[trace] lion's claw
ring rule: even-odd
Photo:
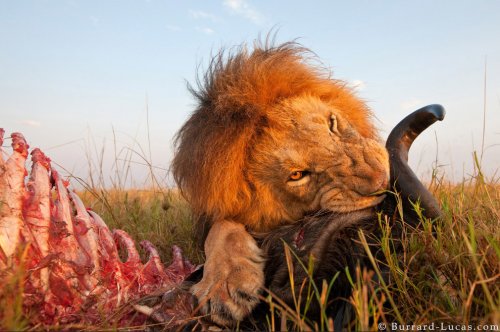
[[[214,284],[210,285],[211,280],[203,280],[191,288],[192,293],[196,296],[204,314],[209,314],[211,320],[218,324],[227,326],[236,321],[242,320],[249,315],[258,303],[260,290],[263,285],[263,270],[258,267],[246,267],[242,270],[225,276],[218,275],[217,277],[222,279]]]
[[[264,283],[264,262],[261,253],[254,240],[246,231],[242,225],[224,221],[212,228],[206,242],[207,259],[204,268],[203,279],[191,288],[191,292],[197,298],[202,313],[210,315],[210,320],[221,325],[230,326],[236,321],[240,321],[250,314],[259,302],[259,295]]]

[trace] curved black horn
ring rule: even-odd
[[[426,106],[412,113],[402,120],[391,132],[386,143],[386,147],[389,153],[390,163],[390,182],[394,185],[396,190],[401,194],[403,199],[415,202],[420,199],[421,206],[424,210],[424,215],[429,218],[437,218],[442,214],[437,201],[433,196],[415,175],[408,165],[408,152],[413,142],[418,135],[435,122],[443,120],[445,115],[445,109],[440,105],[435,104]]]

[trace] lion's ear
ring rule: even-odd
[[[378,135],[373,123],[373,114],[364,101],[355,96],[354,92],[344,84],[338,83],[341,81],[331,81],[326,83],[330,89],[326,89],[327,93],[321,95],[321,99],[332,105],[336,109],[341,110],[345,117],[361,136],[368,138],[377,139]]]

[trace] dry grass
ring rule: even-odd
[[[384,231],[379,241],[390,268],[391,284],[380,284],[372,280],[379,271],[356,271],[357,276],[351,276],[354,292],[349,300],[357,311],[353,330],[377,330],[379,323],[390,324],[394,322],[404,325],[409,324],[451,323],[463,325],[500,324],[500,185],[486,182],[480,175],[456,185],[442,182],[433,184],[432,190],[441,203],[445,216],[439,221],[422,220],[422,227],[415,229],[407,228],[403,240],[403,253],[394,252],[390,227],[384,219],[379,222]],[[165,261],[169,260],[169,249],[172,244],[179,244],[193,260],[198,262],[202,256],[191,241],[191,221],[187,205],[175,192],[139,191],[125,191],[113,190],[97,195],[86,192],[81,193],[88,205],[102,215],[111,227],[125,229],[137,239],[148,239],[157,244]],[[326,316],[319,322],[308,322],[298,308],[288,308],[277,299],[270,297],[272,307],[282,318],[299,330],[331,330],[331,323]],[[325,297],[331,287],[335,287],[335,280],[327,280],[321,285],[309,285],[311,278],[302,291],[293,289],[302,300],[317,301],[326,307]],[[269,325],[271,331],[282,328],[286,322],[270,320]],[[360,234],[361,242],[366,241],[364,234]],[[294,266],[312,271],[310,267]]]
[[[380,284],[372,280],[375,272],[357,270],[352,279],[354,291],[349,301],[353,304],[356,314],[353,330],[377,330],[380,323],[389,324],[394,322],[403,325],[411,324],[450,323],[463,325],[500,324],[500,186],[475,178],[457,185],[440,184],[433,189],[441,204],[446,217],[434,223],[423,219],[423,227],[416,229],[407,229],[403,241],[404,253],[394,253],[390,230],[384,219],[379,222],[385,230],[380,242],[390,268],[391,284]],[[164,262],[170,261],[170,247],[174,244],[180,245],[191,260],[200,263],[203,254],[197,250],[192,240],[190,209],[175,191],[116,190],[86,191],[80,193],[86,204],[100,214],[111,228],[120,228],[126,230],[137,240],[148,239],[158,246]],[[24,316],[21,309],[22,279],[24,272],[21,268],[6,279],[3,295],[0,299],[2,314],[1,328],[8,330],[22,330],[28,327],[28,318]],[[270,297],[272,310],[279,313],[280,321],[274,317],[268,321],[270,330],[278,330],[290,324],[297,330],[331,330],[332,322],[326,317],[318,322],[308,322],[298,308],[289,308],[277,299]],[[308,285],[312,279],[306,281],[303,293],[296,289],[297,296],[327,305],[325,297],[331,287],[335,287],[335,280],[327,280],[321,285]],[[365,235],[359,234],[362,241]]]
[[[110,229],[121,229],[132,235],[136,241],[149,240],[157,247],[164,262],[169,262],[171,257],[171,248],[173,244],[182,248],[186,256],[190,258],[194,263],[199,263],[203,259],[193,240],[193,234],[190,209],[188,203],[174,190],[165,189],[145,190],[121,190],[117,189],[107,190],[101,188],[99,191],[83,191],[78,193],[87,206],[91,208],[104,219]]]
[[[348,300],[353,306],[356,316],[349,329],[361,331],[379,331],[382,326],[388,329],[409,330],[433,326],[451,329],[451,325],[470,330],[480,325],[491,330],[500,330],[500,184],[486,183],[482,177],[475,177],[459,185],[441,184],[433,188],[442,205],[445,215],[440,221],[421,220],[421,227],[414,229],[407,226],[402,240],[403,252],[395,252],[391,229],[387,220],[379,220],[383,233],[379,241],[385,257],[385,263],[373,259],[376,271],[356,270],[356,276],[350,276],[353,292]],[[269,321],[270,331],[290,326],[296,330],[333,330],[333,322],[326,317],[322,317],[320,321],[310,322],[301,313],[298,305],[293,308],[286,307],[278,299],[269,298],[272,308],[282,321],[277,322],[275,317]],[[309,271],[309,277],[301,291],[292,290],[295,297],[317,301],[324,308],[326,295],[335,284],[335,276],[319,285],[312,285],[311,266],[294,266]],[[390,272],[389,283],[374,281],[381,280],[381,264],[387,264]],[[365,233],[359,233],[360,239],[369,254]]]
[[[403,252],[395,252],[390,227],[386,220],[379,220],[383,235],[379,240],[390,271],[390,284],[374,282],[374,276],[381,273],[379,269],[372,271],[357,270],[355,275],[350,276],[354,292],[348,300],[354,306],[355,314],[352,330],[378,330],[383,323],[389,330],[393,323],[403,325],[412,324],[416,325],[450,323],[474,327],[480,324],[496,325],[490,326],[489,330],[498,330],[500,322],[500,186],[496,181],[486,181],[478,166],[475,175],[459,184],[450,184],[435,177],[431,183],[431,189],[440,202],[445,215],[441,220],[433,221],[422,219],[422,227],[415,229],[407,228],[402,239]],[[173,244],[179,245],[194,263],[203,262],[203,255],[196,247],[192,239],[192,223],[189,206],[174,189],[165,189],[156,178],[150,163],[146,162],[151,172],[151,184],[148,190],[129,190],[120,182],[125,176],[117,174],[118,182],[113,182],[113,189],[107,189],[103,182],[102,170],[97,174],[90,174],[90,180],[82,183],[85,189],[79,192],[85,203],[103,217],[111,229],[124,229],[137,241],[147,239],[157,246],[165,263],[170,262],[170,249]],[[25,273],[22,265],[0,277],[3,281],[3,291],[0,297],[0,330],[29,330],[29,319],[22,311],[23,282]],[[316,322],[308,321],[298,304],[293,308],[287,307],[278,299],[271,296],[265,299],[270,302],[272,311],[278,314],[269,316],[268,325],[270,330],[278,330],[291,327],[297,330],[332,330],[332,320],[325,316]],[[328,292],[335,286],[335,275],[331,280],[327,280],[320,285],[313,284],[310,278],[304,281],[304,287],[300,290],[292,289],[298,301],[318,301],[324,309],[328,304],[326,300]],[[299,268],[312,271],[311,266],[293,266]],[[366,243],[365,234],[360,233],[360,241]],[[293,252],[288,252],[287,256],[291,265]],[[130,157],[115,157],[130,162]],[[374,260],[375,267],[383,264]]]

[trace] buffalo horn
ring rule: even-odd
[[[423,208],[425,216],[432,219],[440,217],[442,213],[436,200],[423,184],[419,180],[410,168],[408,164],[408,152],[413,142],[419,134],[435,122],[443,120],[445,115],[445,109],[440,105],[435,104],[426,106],[417,110],[406,117],[392,130],[387,140],[386,147],[388,151],[390,160],[390,179],[391,183],[405,201],[420,202],[420,206]]]

